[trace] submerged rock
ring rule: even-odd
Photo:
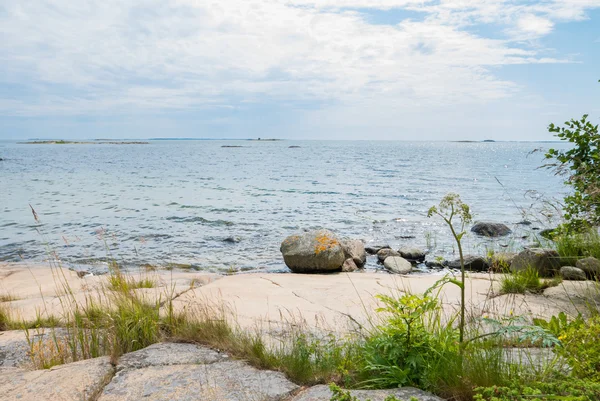
[[[307,273],[339,271],[346,260],[345,252],[341,243],[334,233],[328,230],[322,229],[298,235],[293,235],[286,238],[282,243],[280,248],[286,265],[294,272],[299,273]]]
[[[378,253],[381,249],[388,249],[391,247],[388,245],[372,245],[365,247],[365,249],[368,254],[374,255]]]
[[[512,232],[509,227],[504,224],[500,223],[488,222],[477,222],[471,229],[471,231],[478,235],[489,237],[498,237],[507,235]]]
[[[383,263],[385,268],[389,271],[393,273],[400,274],[409,274],[412,270],[412,265],[409,261],[405,259],[400,256],[388,256]]]
[[[561,266],[559,254],[554,249],[530,248],[519,253],[513,260],[510,269],[511,271],[516,272],[523,271],[531,268],[537,271],[541,277],[552,277],[558,272]]]
[[[241,242],[241,238],[236,236],[231,236],[224,239],[223,238],[223,242],[232,243],[237,243]]]

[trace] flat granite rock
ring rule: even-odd
[[[110,379],[114,373],[114,369],[110,363],[108,357],[102,357],[54,367],[46,370],[27,371],[19,368],[0,368],[0,398],[4,401],[37,401],[41,400],[66,401],[84,401],[93,399]]]
[[[158,401],[228,400],[233,401],[246,401],[250,400],[271,401],[282,400],[290,396],[299,387],[288,381],[282,373],[270,371],[261,371],[238,361],[232,362],[220,362],[204,365],[191,365],[151,366],[140,369],[127,369],[120,371],[104,389],[98,401],[135,401],[139,400]]]
[[[12,330],[0,332],[0,367],[18,367],[29,368],[31,365],[31,360],[29,356],[30,347],[24,330]],[[65,329],[46,329],[30,330],[30,340],[34,343],[48,341],[55,337],[62,338],[66,335]]]
[[[403,388],[385,390],[351,390],[351,395],[363,401],[368,399],[372,401],[384,401],[387,396],[394,395],[398,400],[405,401],[411,401],[411,397],[415,398],[419,401],[443,401],[443,399],[421,390],[410,387],[405,387]],[[291,401],[329,401],[333,395],[328,386],[324,385],[318,385],[304,391],[292,399]]]
[[[141,350],[123,355],[119,360],[117,366],[117,371],[128,369],[139,369],[151,366],[162,366],[192,364],[209,364],[228,359],[225,355],[211,349],[193,344],[183,343],[157,343]]]

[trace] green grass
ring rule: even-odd
[[[559,235],[554,238],[554,247],[561,257],[565,258],[574,266],[577,260],[586,257],[594,257],[600,259],[600,235],[597,230],[592,230],[581,234],[563,234]]]
[[[536,269],[527,269],[522,271],[505,274],[501,279],[501,287],[500,292],[504,294],[524,294],[528,292],[531,293],[538,294],[542,292],[547,288],[555,286],[561,283],[562,279],[558,276],[551,279],[541,279]]]

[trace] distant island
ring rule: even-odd
[[[17,142],[20,144],[54,144],[58,145],[71,144],[103,144],[126,145],[130,145],[149,144],[149,142],[137,141],[104,141],[106,140],[98,141],[78,141],[56,140],[42,140],[40,141]]]

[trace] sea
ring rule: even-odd
[[[515,250],[539,239],[539,230],[555,225],[560,218],[558,202],[566,193],[564,179],[543,166],[545,149],[565,147],[560,143],[520,142],[314,141],[218,140],[149,140],[147,144],[25,144],[14,141],[0,141],[0,261],[48,263],[54,257],[73,269],[103,272],[112,261],[129,270],[142,267],[185,267],[203,271],[230,273],[259,271],[288,272],[279,250],[281,242],[289,235],[326,227],[341,237],[361,239],[368,245],[411,246],[428,250],[428,259],[458,257],[449,229],[440,218],[427,218],[428,209],[450,192],[458,193],[471,210],[475,220],[506,223],[514,232],[507,237],[492,240],[478,237],[467,231],[464,241],[467,252],[483,254],[492,250]],[[374,258],[368,258],[367,270],[381,269]]]

